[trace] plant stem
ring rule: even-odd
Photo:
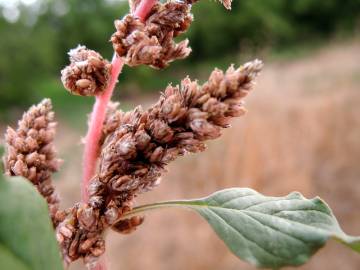
[[[100,152],[100,147],[99,142],[101,137],[102,129],[106,114],[106,109],[110,100],[122,69],[124,63],[122,59],[117,57],[116,52],[113,57],[111,76],[109,85],[101,95],[96,96],[96,100],[91,115],[88,132],[86,136],[83,160],[83,178],[81,188],[82,201],[87,203],[89,196],[87,189],[90,181],[95,174],[97,160]],[[134,13],[137,16],[144,21],[157,0],[142,0]]]
[[[112,65],[111,76],[109,85],[101,95],[96,96],[96,100],[91,115],[88,132],[86,136],[83,160],[83,177],[81,187],[81,195],[82,201],[86,203],[89,199],[88,186],[90,181],[95,174],[97,161],[100,151],[100,142],[103,124],[106,116],[106,111],[109,101],[110,101],[118,79],[118,77],[122,70],[124,63],[124,61],[120,58],[115,53],[112,60]],[[138,17],[143,21],[145,20],[151,9],[158,0],[142,0],[134,13],[134,15]],[[107,268],[105,259],[102,256],[93,270],[106,270]]]
[[[171,201],[167,201],[148,204],[135,207],[130,211],[121,216],[119,220],[122,220],[127,219],[145,212],[165,208],[176,207],[178,208],[193,209],[201,207],[208,207],[205,203],[200,200],[175,200]]]
[[[152,8],[157,1],[158,0],[142,0],[136,9],[134,13],[134,15],[138,17],[143,21],[145,20]]]
[[[123,215],[120,220],[129,218],[130,217],[137,215],[141,213],[162,208],[176,207],[180,207],[189,208],[197,206],[202,206],[203,204],[188,200],[179,200],[177,201],[171,201],[161,202],[144,205],[143,205],[136,207],[132,210]]]
[[[96,266],[93,268],[91,269],[94,270],[107,270],[107,268],[106,259],[104,255],[102,255],[99,259]]]
[[[102,131],[102,127],[105,119],[106,113],[106,109],[110,100],[116,84],[120,73],[124,64],[122,59],[118,57],[114,54],[112,62],[112,66],[110,82],[106,90],[100,96],[96,96],[96,100],[91,115],[88,132],[85,141],[85,146],[83,160],[83,181],[81,186],[82,190],[82,201],[87,202],[89,198],[87,188],[91,179],[95,173],[96,165],[100,150],[99,142],[101,137]]]

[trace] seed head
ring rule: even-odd
[[[236,69],[232,66],[225,72],[215,69],[205,84],[199,85],[197,81],[192,81],[188,78],[184,79],[179,86],[168,86],[160,97],[158,102],[145,111],[138,107],[128,113],[117,110],[117,104],[110,104],[107,113],[107,118],[104,124],[101,155],[98,173],[92,180],[89,189],[90,199],[88,204],[75,206],[57,229],[64,258],[70,261],[83,257],[89,266],[94,265],[98,256],[105,251],[104,242],[101,236],[104,230],[109,227],[120,233],[132,233],[143,221],[143,217],[134,217],[123,220],[122,216],[133,208],[134,199],[140,194],[151,190],[160,184],[161,176],[166,170],[166,165],[178,157],[190,152],[194,153],[204,151],[206,141],[220,136],[223,128],[229,127],[229,122],[231,118],[242,115],[245,111],[242,100],[252,88],[255,79],[262,67],[262,63],[257,60]],[[76,249],[72,247],[81,247]]]
[[[121,209],[130,199],[143,192],[150,190],[159,184],[159,180],[167,164],[187,152],[200,152],[205,150],[205,141],[218,138],[221,134],[221,130],[228,127],[231,118],[243,115],[246,111],[243,105],[243,99],[251,89],[255,79],[262,67],[262,62],[256,60],[236,69],[232,65],[225,73],[217,69],[213,71],[207,82],[202,85],[187,78],[182,81],[180,86],[168,86],[158,102],[145,112],[139,107],[133,111],[125,113],[118,111],[115,118],[105,122],[106,138],[103,144],[98,177],[94,179],[94,187],[98,186],[96,181],[107,184],[108,190],[102,191],[100,196],[104,196],[103,201],[108,201],[113,197],[118,196],[116,208]]]
[[[79,45],[77,48],[70,50],[69,54],[70,64],[61,71],[61,79],[65,88],[73,94],[84,96],[92,96],[97,95],[103,92],[107,86],[110,80],[111,64],[98,53],[83,46]]]
[[[52,184],[51,175],[58,170],[62,160],[56,159],[56,152],[53,145],[56,124],[54,121],[54,114],[52,110],[51,100],[45,99],[39,104],[30,108],[23,116],[19,122],[17,131],[9,127],[5,136],[7,149],[4,159],[6,174],[13,176],[21,176],[30,180],[37,188],[40,193],[44,196],[48,203],[49,207],[50,215],[55,225],[58,221],[57,218],[57,212],[59,208],[59,199]]]
[[[177,59],[182,59],[186,57],[190,54],[191,50],[188,46],[188,40],[181,41],[180,43],[175,43],[173,39],[182,33],[186,32],[193,19],[190,13],[190,6],[182,2],[169,2],[164,4],[158,3],[153,8],[145,22],[143,22],[138,18],[133,15],[126,15],[124,19],[115,21],[116,32],[112,35],[111,40],[115,51],[120,57],[124,57],[126,63],[130,66],[135,66],[143,64],[156,68],[164,68],[171,62]]]

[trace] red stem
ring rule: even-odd
[[[96,96],[96,99],[91,116],[88,132],[85,141],[85,146],[83,160],[83,181],[81,186],[82,192],[82,201],[87,202],[89,198],[87,188],[91,179],[95,174],[97,159],[99,155],[100,147],[99,142],[101,137],[102,131],[102,127],[105,119],[107,106],[110,100],[116,84],[119,75],[121,71],[124,64],[122,58],[117,57],[115,53],[112,62],[111,78],[109,85],[102,95]]]
[[[146,19],[149,13],[154,5],[157,1],[158,0],[142,0],[136,9],[134,13],[134,15],[138,17],[143,21]]]
[[[109,85],[101,95],[96,96],[96,100],[91,115],[88,132],[86,136],[83,160],[83,177],[81,187],[81,193],[82,201],[86,203],[89,199],[88,186],[90,181],[95,174],[97,161],[100,153],[100,142],[103,124],[106,116],[106,110],[112,95],[124,64],[123,60],[116,55],[115,53],[112,60],[112,65],[111,76]],[[138,7],[135,9],[134,15],[138,17],[143,21],[144,21],[154,5],[158,0],[142,0]],[[93,270],[105,270],[107,269],[105,260],[102,256]]]

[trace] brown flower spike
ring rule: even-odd
[[[190,12],[192,3],[193,4],[199,0],[185,0],[183,1],[170,1],[166,3],[157,3],[152,9],[146,20],[144,22],[132,14],[129,14],[121,20],[115,20],[115,26],[117,31],[112,35],[111,39],[114,49],[118,56],[123,57],[126,64],[130,66],[148,65],[154,68],[162,69],[168,66],[170,62],[179,59],[185,59],[191,52],[191,48],[188,47],[189,42],[187,39],[177,43],[174,42],[174,38],[187,31],[194,18]],[[129,2],[131,11],[134,11],[141,1],[137,0],[130,0]],[[220,1],[227,9],[231,9],[231,0],[224,0]]]
[[[104,140],[100,160],[99,172],[93,179],[89,188],[90,200],[88,204],[76,205],[71,211],[68,216],[57,228],[57,235],[65,257],[69,262],[83,256],[86,262],[91,264],[105,251],[104,242],[101,236],[103,231],[108,227],[123,233],[131,232],[144,220],[140,217],[136,217],[126,220],[120,220],[122,215],[131,210],[136,196],[141,193],[151,190],[160,183],[160,178],[166,169],[166,165],[177,158],[189,152],[193,153],[205,151],[205,141],[218,138],[221,134],[221,129],[229,127],[229,122],[231,118],[243,115],[246,111],[242,101],[251,89],[255,79],[262,67],[262,62],[256,60],[236,69],[232,65],[225,73],[217,69],[212,72],[208,81],[202,85],[187,78],[182,81],[180,86],[168,86],[157,103],[145,112],[139,107],[132,111],[126,113],[115,110],[114,105],[108,110],[108,117],[104,129]]]
[[[171,62],[177,59],[182,59],[186,57],[190,54],[191,50],[188,46],[188,39],[176,44],[173,39],[186,31],[192,22],[193,18],[190,12],[190,5],[180,2],[170,2],[163,4],[159,3],[154,6],[145,22],[143,22],[138,18],[130,13],[121,20],[115,20],[116,31],[111,38],[115,52],[121,57],[123,57],[127,65],[131,66],[135,66],[143,64],[156,68],[164,68]]]
[[[19,122],[17,131],[9,127],[6,134],[7,150],[4,160],[6,173],[11,176],[22,176],[30,180],[44,197],[48,203],[50,215],[55,225],[57,224],[57,216],[59,208],[59,198],[53,187],[51,179],[51,175],[58,170],[61,161],[56,158],[56,153],[53,144],[56,124],[54,121],[54,114],[52,110],[51,100],[46,99],[36,106],[32,106],[23,116]]]
[[[71,63],[61,71],[61,79],[65,88],[73,94],[84,96],[94,96],[103,92],[106,88],[110,80],[111,64],[98,53],[83,46],[79,46],[76,48],[69,51],[69,58]]]
[[[251,88],[254,79],[262,68],[262,63],[257,60],[235,70],[232,66],[224,73],[219,70],[214,70],[207,82],[201,86],[195,81],[191,81],[188,77],[182,81],[181,86],[168,86],[158,102],[147,111],[143,111],[139,108],[127,113],[117,113],[119,122],[115,131],[105,125],[108,134],[102,149],[98,176],[93,180],[92,184],[90,204],[113,201],[117,207],[121,208],[123,203],[130,200],[139,193],[150,190],[158,184],[158,180],[166,165],[177,157],[188,152],[199,152],[205,149],[204,141],[218,138],[221,134],[221,129],[229,126],[229,120],[233,117],[238,117],[245,113],[242,100],[248,93]],[[114,118],[109,122],[111,127],[115,127]]]

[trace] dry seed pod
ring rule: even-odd
[[[135,231],[139,225],[140,226],[144,221],[144,217],[136,216],[135,216],[128,219],[118,221],[115,225],[111,226],[113,230],[122,234],[129,234]]]
[[[103,59],[100,54],[83,46],[79,45],[77,48],[70,50],[69,54],[70,64],[61,71],[61,79],[65,88],[73,94],[84,96],[94,96],[102,93],[108,85],[110,79],[111,65],[107,60]]]

